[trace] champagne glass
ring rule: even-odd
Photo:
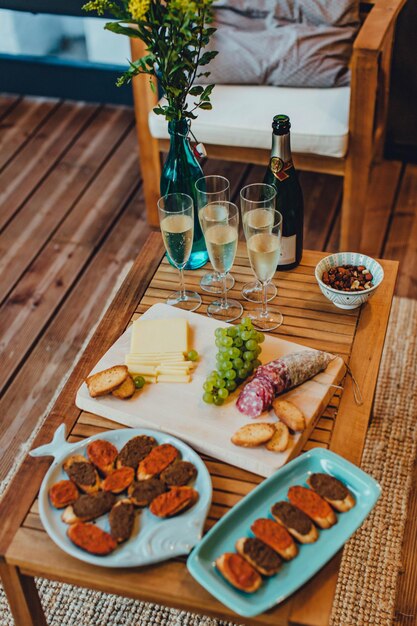
[[[220,274],[223,285],[222,298],[213,302],[207,308],[207,315],[226,322],[230,322],[240,317],[243,311],[242,305],[237,300],[227,299],[227,275],[233,265],[237,249],[239,226],[239,211],[235,204],[225,201],[208,203],[201,211],[201,223],[210,260],[214,269]]]
[[[229,182],[225,177],[218,175],[210,175],[198,179],[195,184],[198,214],[201,223],[200,212],[206,205],[213,202],[230,201],[230,186]],[[201,279],[200,284],[201,288],[208,293],[219,294],[223,293],[223,283],[220,274],[215,271],[205,273]],[[226,276],[226,284],[228,291],[232,288],[235,282],[233,277],[228,273]]]
[[[169,295],[166,300],[167,304],[191,311],[197,310],[201,303],[201,298],[199,294],[193,291],[185,290],[183,270],[190,256],[192,247],[194,228],[194,209],[192,197],[182,193],[172,193],[160,198],[157,203],[161,230],[163,239],[168,256],[173,265],[179,270],[180,280],[179,290]]]
[[[261,226],[269,223],[272,219],[272,215],[271,211],[275,210],[276,191],[273,186],[263,183],[254,183],[243,188],[240,192],[243,230],[248,222],[254,226]],[[245,284],[242,289],[242,294],[245,299],[252,302],[261,303],[263,298],[263,293],[262,284],[257,280]],[[272,282],[268,284],[267,293],[268,302],[276,296],[277,292],[275,285]]]
[[[270,214],[272,219],[267,224],[259,225],[253,225],[249,219],[245,227],[245,237],[246,237],[249,260],[256,277],[261,282],[263,295],[262,306],[258,309],[247,314],[252,321],[254,327],[258,330],[265,331],[270,331],[282,325],[283,317],[280,312],[274,313],[268,310],[268,296],[267,298],[268,287],[277,267],[281,252],[282,222],[282,216],[278,211],[274,210]]]

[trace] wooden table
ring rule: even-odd
[[[176,607],[202,614],[209,614],[241,623],[245,621],[218,602],[189,575],[183,558],[148,567],[116,570],[90,566],[65,554],[49,539],[40,522],[37,504],[37,492],[51,461],[27,457],[0,506],[0,574],[17,626],[41,626],[46,623],[34,581],[37,576]],[[356,464],[360,462],[372,405],[398,267],[395,261],[382,261],[386,279],[369,303],[360,309],[345,312],[335,308],[320,292],[314,277],[314,268],[324,253],[305,251],[301,265],[291,272],[277,274],[278,297],[270,307],[279,307],[284,316],[284,323],[275,334],[298,343],[340,354],[348,361],[360,384],[365,403],[361,406],[355,405],[351,378],[345,378],[343,392],[336,393],[311,435],[304,449],[320,446],[333,450]],[[99,358],[123,332],[129,323],[153,304],[164,300],[177,284],[177,272],[162,258],[163,248],[160,233],[151,233],[139,256],[36,438],[35,447],[50,441],[57,426],[65,422],[70,442],[122,426],[103,418],[78,410],[74,403],[77,388]],[[251,625],[307,624],[316,626],[328,624],[340,560],[339,554],[299,591],[278,607],[250,621]],[[263,478],[212,459],[204,458],[212,477],[214,491],[212,505],[207,521],[207,529]],[[239,298],[242,285],[252,276],[244,246],[240,244],[233,272],[236,283],[231,295]],[[201,276],[207,269],[186,273],[186,285],[198,289]],[[201,292],[204,301],[198,312],[203,314],[212,298]],[[245,302],[246,309],[256,306]]]

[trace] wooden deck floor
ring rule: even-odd
[[[137,255],[149,231],[145,219],[133,115],[131,109],[49,100],[35,100],[5,96],[0,98],[0,333],[1,340],[0,397],[0,481],[10,468],[19,445],[30,435],[38,418],[45,410],[85,340],[92,326],[101,314],[118,276],[125,264]],[[371,197],[370,218],[365,226],[371,254],[401,260],[401,270],[397,293],[417,298],[417,284],[414,271],[417,259],[417,166],[392,162],[382,164],[375,173]],[[342,185],[337,177],[304,173],[301,177],[306,206],[305,246],[314,249],[337,249]],[[260,181],[264,168],[208,161],[205,166],[206,173],[221,173],[230,179],[235,197],[244,181]]]

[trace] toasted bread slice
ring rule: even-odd
[[[91,442],[87,447],[87,455],[89,460],[100,472],[106,476],[114,470],[114,463],[118,455],[118,450],[112,443],[106,440],[98,439]]]
[[[306,424],[305,417],[301,410],[290,401],[277,398],[275,398],[272,403],[273,408],[276,415],[280,421],[287,425],[288,428],[296,432],[301,432],[305,430]]]
[[[305,544],[315,542],[318,538],[318,531],[309,517],[302,511],[287,501],[282,501],[274,504],[271,509],[271,513],[276,521],[287,529],[290,534],[301,543]]]
[[[288,427],[284,423],[280,421],[275,424],[275,431],[273,437],[267,442],[266,447],[269,451],[278,452],[282,452],[286,450],[288,446],[290,436]]]
[[[112,391],[112,395],[121,399],[127,399],[131,398],[134,394],[136,390],[135,384],[131,375],[129,374],[125,381],[118,387]]]
[[[334,525],[337,521],[336,515],[328,503],[320,496],[312,490],[302,486],[292,486],[288,492],[288,498],[293,505],[300,509],[314,521],[319,527],[324,529],[329,528]]]
[[[123,383],[129,375],[127,365],[117,365],[92,375],[85,380],[90,394],[93,397],[98,397],[109,394]]]
[[[195,504],[198,498],[198,492],[190,487],[173,487],[167,492],[163,493],[152,500],[149,509],[151,513],[158,517],[165,518],[174,516]]]
[[[290,560],[296,556],[298,552],[297,546],[288,531],[282,526],[270,519],[266,518],[257,519],[252,525],[251,529],[254,535],[278,553],[284,560]]]
[[[72,504],[76,501],[79,496],[78,490],[75,484],[70,480],[62,480],[52,485],[48,493],[50,501],[53,506],[58,509],[64,508]]]
[[[245,537],[238,540],[236,544],[236,549],[239,554],[262,575],[267,576],[271,576],[277,573],[282,565],[282,561],[276,552],[263,542],[256,538],[251,538]]]
[[[110,534],[93,524],[75,523],[68,528],[67,535],[71,541],[80,548],[92,554],[104,556],[110,553],[116,548],[117,544],[115,540]]]
[[[63,468],[69,477],[77,486],[80,490],[86,493],[94,493],[100,490],[100,480],[97,472],[93,465],[82,455],[75,455],[68,458],[63,464]]]
[[[128,494],[130,499],[135,506],[142,507],[149,506],[155,498],[165,492],[167,489],[165,482],[157,478],[149,478],[151,479],[142,480],[131,484],[128,489]]]
[[[355,500],[353,496],[343,483],[331,475],[322,473],[313,473],[307,480],[307,482],[311,488],[329,503],[335,509],[340,512],[348,512],[355,504]]]
[[[62,521],[67,524],[73,524],[79,522],[85,522],[94,520],[108,512],[109,512],[115,503],[116,499],[114,495],[108,492],[99,491],[99,492],[92,494],[83,494],[75,501],[73,505],[68,506],[64,511],[61,517]]]
[[[251,423],[243,426],[237,431],[234,434],[231,439],[232,443],[238,446],[247,447],[255,447],[264,444],[270,440],[271,440],[275,432],[275,427],[273,424],[265,423]]]
[[[179,452],[175,447],[170,444],[162,444],[152,449],[151,451],[139,464],[137,472],[137,480],[143,480],[157,476],[162,472],[173,462],[179,457]]]
[[[112,508],[109,514],[109,520],[112,537],[120,544],[130,538],[133,528],[135,516],[134,511],[134,507],[132,503],[129,499],[121,499]]]
[[[106,478],[102,483],[102,490],[107,491],[117,494],[121,493],[129,487],[133,481],[135,476],[135,472],[133,468],[129,467],[124,467],[117,469],[106,477]]]
[[[247,593],[252,593],[258,590],[262,583],[262,579],[260,575],[241,555],[233,553],[225,553],[218,558],[215,563],[217,568],[227,581],[236,588]]]

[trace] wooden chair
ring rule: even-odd
[[[367,243],[360,240],[369,181],[373,166],[382,160],[388,107],[391,59],[396,19],[406,0],[377,0],[373,2],[361,3],[362,24],[354,43],[351,64],[351,79],[348,148],[345,157],[337,158],[313,154],[293,153],[297,169],[344,176],[340,247],[346,250],[358,250]],[[150,132],[148,122],[149,113],[157,102],[157,97],[149,87],[149,77],[141,75],[134,78],[133,87],[140,157],[148,222],[152,225],[158,225],[156,203],[158,198],[161,167],[161,152],[167,151],[169,143],[166,139],[155,139]],[[227,160],[267,165],[269,161],[269,150],[264,149],[235,147],[211,144],[208,149],[210,157]],[[131,42],[132,58],[137,59],[144,55],[145,49],[140,40],[134,38]]]

